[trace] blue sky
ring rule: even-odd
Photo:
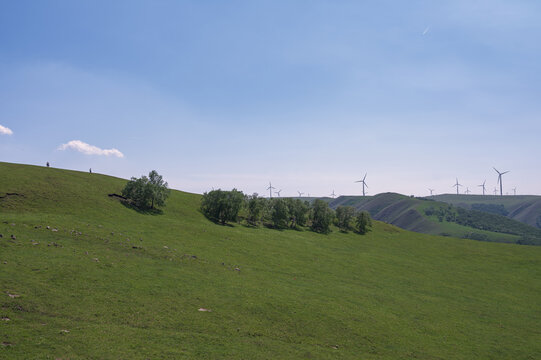
[[[56,167],[104,173],[127,178],[158,170],[173,188],[200,193],[215,187],[264,194],[269,180],[285,195],[296,195],[298,190],[313,195],[360,194],[361,188],[353,182],[367,173],[368,195],[389,191],[426,196],[430,187],[438,193],[451,193],[455,178],[475,193],[486,178],[489,191],[495,187],[497,178],[492,167],[511,172],[504,176],[504,192],[541,194],[541,100],[541,4],[537,1],[253,1],[1,1],[0,9],[0,161],[43,165],[47,160]]]

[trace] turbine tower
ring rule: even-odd
[[[467,186],[467,188],[465,192],[467,195],[471,192]]]
[[[514,193],[514,196],[516,196],[516,187],[512,189]]]
[[[365,187],[368,188],[368,187],[365,181],[367,174],[366,172],[365,175],[363,179],[358,181],[355,181],[355,183],[362,183],[363,187],[363,198],[365,195]]]
[[[503,175],[509,172],[510,171],[500,172],[494,167],[493,166],[494,170],[498,173],[498,182],[500,186],[500,196],[503,196],[503,190],[502,179],[502,175]]]
[[[430,192],[430,196],[433,196],[434,189],[428,189]]]
[[[301,195],[305,194],[299,191],[297,191],[300,198],[301,197],[303,196]]]
[[[272,186],[271,182],[269,180],[269,187],[266,189],[270,191],[269,192],[270,198],[272,198],[272,190],[276,189],[276,188]]]
[[[478,185],[478,187],[482,187],[483,193],[483,197],[485,194],[486,186],[485,188],[486,178],[485,181],[482,183],[484,184]]]
[[[335,194],[334,188],[332,192],[330,195],[333,199],[334,199],[336,195]]]
[[[458,179],[459,178],[456,178],[456,182],[454,186],[453,184],[453,187],[456,187],[457,195],[459,195],[459,187],[464,185],[459,184]]]
[[[281,194],[282,189],[281,189],[278,191],[273,192],[279,196],[277,197],[281,197],[280,192]]]

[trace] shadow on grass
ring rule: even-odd
[[[121,200],[120,203],[127,208],[135,211],[141,214],[148,215],[163,215],[163,210],[154,208],[155,209],[149,208],[140,208],[134,205],[128,201],[126,200]]]

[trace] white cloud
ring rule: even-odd
[[[58,150],[63,150],[70,149],[78,151],[84,154],[91,155],[101,155],[110,156],[110,155],[122,158],[124,157],[123,153],[116,149],[115,148],[111,149],[101,149],[95,146],[86,143],[79,140],[72,140],[65,144],[59,146]]]
[[[13,133],[14,132],[10,129],[1,125],[0,126],[0,134],[5,135],[12,135]]]

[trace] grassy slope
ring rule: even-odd
[[[0,163],[0,196],[9,191],[26,195],[0,199],[0,302],[0,316],[11,320],[0,320],[0,342],[12,345],[0,345],[0,358],[159,358],[254,359],[287,358],[342,359],[394,359],[398,358],[443,359],[485,358],[534,359],[541,353],[541,308],[541,248],[443,238],[408,232],[378,222],[368,236],[333,232],[329,237],[305,231],[279,231],[241,226],[223,227],[209,222],[197,211],[200,197],[174,190],[163,215],[145,215],[126,208],[106,194],[120,191],[125,181],[100,175]],[[209,308],[213,312],[198,312],[199,307]],[[45,229],[48,224],[58,232]],[[10,298],[7,293],[21,296]]]
[[[505,196],[483,195],[465,195],[443,194],[441,195],[434,196],[435,200],[444,202],[463,207],[467,209],[471,209],[472,204],[487,204],[504,205],[509,212],[508,217],[535,227],[540,227],[538,222],[541,217],[541,196],[529,195]]]

